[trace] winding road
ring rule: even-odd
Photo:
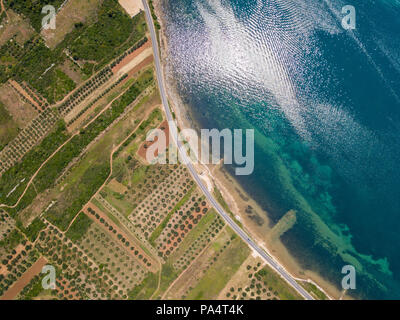
[[[255,251],[266,261],[268,265],[272,268],[285,280],[306,300],[315,300],[278,262],[277,262],[251,239],[235,222],[224,210],[215,199],[213,195],[208,190],[199,177],[192,163],[186,153],[185,149],[181,143],[177,138],[178,134],[177,128],[169,107],[164,81],[163,72],[161,64],[157,37],[149,6],[146,0],[142,0],[145,11],[148,24],[151,35],[154,57],[155,66],[162,104],[169,124],[170,131],[174,141],[178,148],[181,158],[188,168],[191,174],[209,201],[230,227]]]

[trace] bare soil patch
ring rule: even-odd
[[[16,90],[27,100],[32,104],[38,109],[41,109],[40,105],[36,102],[20,84],[13,80],[10,80],[9,82],[12,87]],[[39,97],[33,93],[32,93],[38,100],[39,98]]]
[[[6,13],[7,13],[7,17],[3,21],[2,26],[3,26],[0,30],[0,46],[2,45],[15,36],[17,42],[22,45],[26,41],[34,34],[34,30],[30,25],[28,21],[24,19],[13,11],[9,9]]]
[[[144,10],[143,5],[141,0],[119,0],[119,3],[131,17],[135,16],[137,14],[142,10]]]
[[[19,97],[17,92],[11,86],[11,85],[6,83],[0,87],[0,99],[3,103],[9,113],[18,124],[21,127],[25,127],[30,121],[36,117],[38,113],[34,109],[29,103],[25,102]]]
[[[123,194],[127,191],[127,187],[120,183],[114,178],[115,179],[112,179],[108,185],[112,190],[121,194]]]
[[[83,81],[81,74],[78,69],[80,68],[74,64],[71,60],[66,59],[63,64],[59,67],[62,72],[63,72],[70,78],[78,85]]]
[[[121,62],[116,65],[112,68],[112,70],[114,74],[122,70],[122,73],[126,73],[131,69],[137,64],[142,61],[148,56],[152,54],[152,50],[147,50],[152,47],[151,46],[151,42],[149,39],[146,43],[136,50],[131,53],[121,60]],[[128,69],[125,67],[129,65]]]
[[[126,81],[130,77],[134,75],[141,70],[152,63],[154,59],[153,55],[151,55],[144,59],[143,61],[133,68],[128,72],[128,77],[122,82]]]

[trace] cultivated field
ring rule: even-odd
[[[67,34],[74,30],[78,25],[85,23],[90,23],[95,21],[98,9],[103,0],[69,0],[57,14],[56,17],[56,28],[54,29],[42,30],[41,33],[45,40],[47,45],[51,48],[55,48],[64,38]]]

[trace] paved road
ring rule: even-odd
[[[188,157],[182,145],[177,138],[177,128],[174,121],[169,106],[164,81],[160,59],[158,43],[156,34],[149,6],[146,0],[142,0],[144,6],[149,28],[150,30],[154,54],[155,66],[157,74],[157,79],[163,106],[170,125],[169,128],[174,141],[178,148],[183,162],[186,163],[189,170],[196,182],[215,209],[232,229],[255,251],[277,272],[302,296],[307,300],[314,300],[312,296],[301,286],[296,281],[292,276],[288,273],[268,254],[253,241],[234,221],[224,210],[215,199],[213,195],[208,190],[201,180]]]

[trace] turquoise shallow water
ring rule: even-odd
[[[338,286],[342,278],[341,269],[346,264],[355,265],[357,273],[357,289],[351,293],[359,298],[400,298],[400,171],[398,167],[400,156],[400,4],[396,1],[351,1],[356,10],[356,30],[344,30],[341,26],[341,8],[348,3],[340,1],[304,0],[268,1],[262,0],[163,0],[163,11],[169,47],[168,74],[176,80],[179,92],[203,128],[252,128],[256,129],[255,170],[251,176],[240,177],[240,182],[267,211],[274,223],[289,209],[297,210],[297,221],[294,227],[282,236],[282,241],[305,268],[315,270]]]

